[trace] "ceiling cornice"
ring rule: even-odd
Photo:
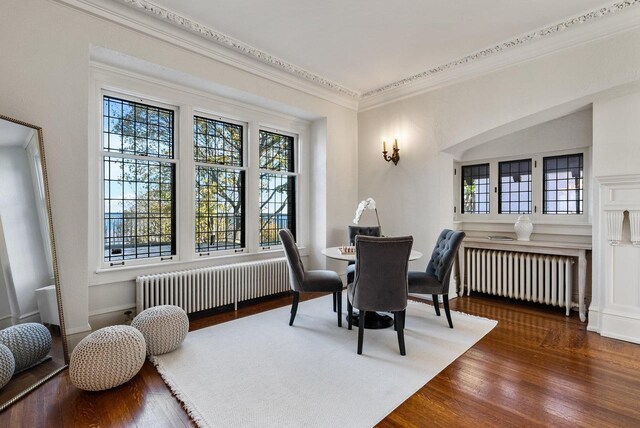
[[[329,94],[335,94],[334,101],[344,105],[359,105],[359,110],[368,109],[452,83],[457,80],[474,77],[545,54],[631,28],[640,24],[637,14],[621,13],[630,10],[640,11],[640,0],[629,0],[617,1],[607,6],[589,11],[470,54],[439,66],[363,93],[354,89],[346,87],[217,31],[192,19],[160,6],[148,0],[115,0],[127,9],[134,9],[152,18],[166,22],[171,27],[180,29],[200,38],[227,49],[237,55],[236,59],[223,58],[228,62],[298,89],[307,82],[306,92],[313,93],[313,85],[320,90],[317,94],[326,99],[332,98]],[[130,26],[140,21],[123,19],[122,12],[118,13],[101,0],[57,0],[104,16],[113,13],[117,21]],[[604,25],[597,31],[591,31],[600,24],[612,21],[603,19],[613,15],[621,16],[633,15],[630,20]],[[177,39],[182,46],[191,45],[178,36],[177,32],[169,36]],[[590,32],[582,31],[564,32],[576,28],[588,28]],[[279,70],[280,76],[269,73],[269,68]],[[160,31],[157,36],[167,37],[167,31]],[[562,33],[565,41],[557,42],[558,36]],[[152,30],[147,22],[144,31]],[[252,68],[248,64],[252,61],[256,66]],[[247,58],[245,63],[237,58]],[[258,67],[258,63],[268,65]],[[296,79],[286,79],[287,75]]]
[[[302,68],[222,33],[182,15],[145,0],[116,0],[126,5],[156,17],[176,26],[205,38],[215,43],[231,49],[241,54],[283,70],[289,73],[342,94],[355,98],[359,98],[361,93],[343,86],[337,83]]]

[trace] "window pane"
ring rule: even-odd
[[[196,226],[195,230],[196,252],[201,252],[241,248],[245,247],[244,214],[244,171],[219,168],[196,166],[196,179],[195,214]]]
[[[262,173],[260,176],[260,246],[278,245],[280,243],[278,235],[278,231],[283,228],[288,228],[295,236],[296,232],[295,205],[295,177],[283,175]]]
[[[103,150],[108,152],[173,159],[173,150],[174,132],[173,120],[174,112],[170,110],[135,102],[104,96],[103,101]]]
[[[543,160],[544,171],[543,214],[583,214],[583,154],[574,154],[572,155],[545,157]]]
[[[520,214],[531,213],[531,204],[532,198],[531,189],[532,171],[530,158],[525,160],[509,161],[499,163],[499,214]]]
[[[196,162],[200,162],[214,164],[232,166],[243,166],[243,126],[196,116],[194,118],[194,158]]]
[[[260,159],[259,164],[261,169],[267,169],[275,171],[295,172],[294,151],[294,137],[261,130],[259,132],[260,140],[259,147]]]
[[[174,208],[175,192],[173,185],[161,186],[162,177],[174,183],[175,165],[169,162],[151,161],[113,157],[105,157],[103,161],[104,187],[104,260],[109,262],[151,257],[175,255],[175,212]]]
[[[483,214],[489,213],[489,164],[462,166],[462,212],[462,213]]]

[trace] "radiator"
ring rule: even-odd
[[[278,258],[261,261],[241,263],[196,269],[141,276],[136,278],[136,290],[137,312],[153,306],[169,304],[179,306],[188,313],[196,312],[231,304],[237,309],[238,302],[287,291],[290,289],[286,258]]]
[[[571,307],[573,276],[573,265],[574,261],[572,257],[546,255],[505,251],[470,248],[465,248],[465,268],[467,284],[469,292],[474,291],[550,305],[565,307],[567,317]]]

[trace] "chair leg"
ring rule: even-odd
[[[362,354],[363,337],[364,331],[364,321],[366,314],[366,312],[360,309],[359,314],[359,322],[358,339],[358,343],[357,354],[360,355]]]
[[[399,319],[399,324],[397,329],[397,333],[400,352],[401,355],[406,355],[405,343],[404,338],[404,325],[406,313],[406,309],[402,311],[399,311],[393,314]]]
[[[397,331],[398,323],[398,317],[397,312],[395,312],[393,313],[394,319],[394,324],[393,322],[394,327],[394,331]]]
[[[437,294],[433,294],[432,297],[435,310],[437,316],[439,316],[441,315],[439,305],[439,301],[438,296]]]
[[[337,294],[335,293],[333,293],[333,311],[336,312],[337,310]]]
[[[445,312],[450,328],[453,328],[450,311],[449,307],[448,294],[444,294],[443,297],[443,304]]]
[[[352,330],[352,323],[353,311],[353,307],[350,301],[348,299],[347,302],[348,320],[348,330]]]
[[[334,301],[337,302],[337,312],[338,326],[342,328],[342,299],[341,292],[337,292],[335,293],[334,294]]]
[[[289,325],[292,326],[295,318],[296,317],[297,309],[299,301],[299,292],[295,291],[293,297],[293,301],[292,305],[291,314]]]

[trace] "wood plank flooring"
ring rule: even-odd
[[[478,343],[384,419],[379,427],[469,426],[557,426],[640,427],[640,346],[602,337],[586,330],[586,325],[580,322],[576,314],[565,318],[562,309],[552,309],[510,301],[499,298],[474,295],[453,300],[452,309],[499,320],[498,326]],[[73,387],[66,371],[0,414],[0,427],[187,427],[195,426],[164,384],[154,367],[147,362],[140,373],[130,382],[113,390],[97,393],[82,392]],[[192,321],[191,330],[201,328],[290,304],[291,296],[281,296],[232,311],[228,311]],[[284,318],[282,328],[289,328]]]

